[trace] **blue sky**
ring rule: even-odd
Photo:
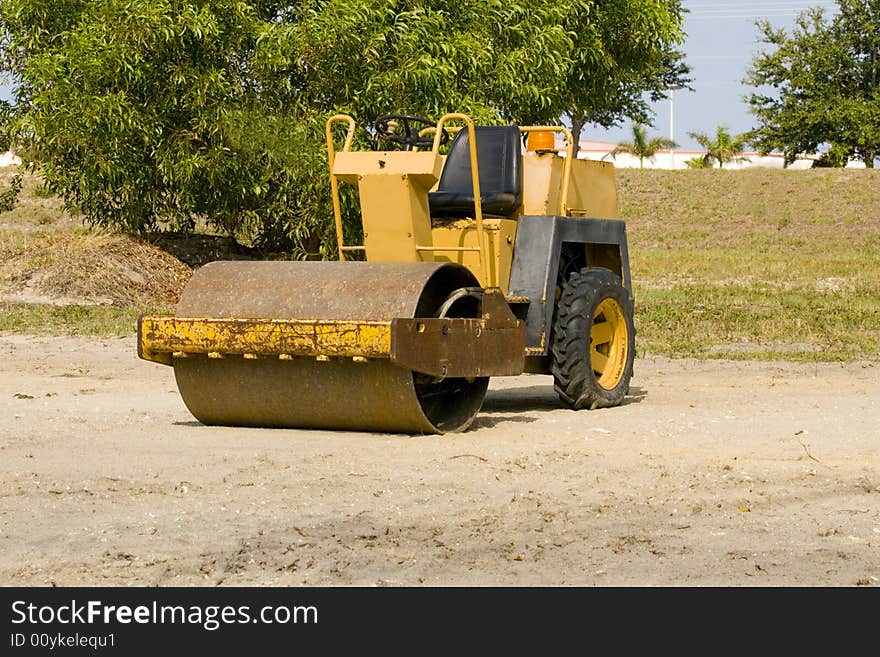
[[[755,53],[761,50],[754,23],[756,19],[765,18],[775,26],[790,28],[798,14],[809,7],[820,6],[832,11],[837,5],[831,0],[685,0],[683,4],[687,9],[685,28],[687,35],[683,48],[693,71],[694,91],[679,91],[674,94],[674,125],[670,126],[670,104],[668,100],[653,105],[655,120],[651,133],[669,137],[672,126],[674,139],[682,150],[699,150],[699,145],[686,135],[689,131],[714,132],[717,125],[724,124],[735,134],[747,131],[755,125],[743,97],[751,89],[740,83]],[[630,125],[626,123],[618,128],[604,130],[589,126],[584,131],[583,138],[617,142],[631,137]],[[9,87],[0,86],[0,98],[9,99]]]
[[[756,19],[767,19],[776,27],[791,28],[798,14],[807,8],[820,6],[830,13],[837,5],[831,0],[684,0],[683,5],[690,11],[686,15],[685,28],[687,35],[683,48],[692,70],[694,92],[676,91],[673,98],[674,138],[682,150],[699,150],[700,146],[686,134],[690,131],[714,133],[717,124],[725,124],[734,135],[754,128],[754,120],[743,97],[753,89],[740,83],[755,54],[763,50],[755,24]],[[582,138],[616,142],[631,139],[630,125],[626,122],[623,126],[605,131],[588,125]],[[668,100],[652,105],[655,115],[654,126],[649,135],[670,136],[670,109]]]

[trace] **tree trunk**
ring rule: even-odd
[[[582,131],[585,124],[585,118],[581,115],[571,115],[571,122],[572,126],[571,130],[573,138],[573,158],[577,158],[579,151],[579,143]]]

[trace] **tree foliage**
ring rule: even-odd
[[[812,164],[812,168],[845,168],[850,158],[850,149],[844,146],[839,146],[835,144],[831,144],[826,151],[821,154]]]
[[[4,66],[16,83],[15,140],[20,153],[66,201],[93,222],[129,230],[190,230],[204,223],[259,244],[292,249],[297,256],[329,254],[332,234],[323,128],[327,116],[349,112],[363,125],[383,113],[404,112],[437,118],[448,111],[463,111],[486,123],[557,123],[564,114],[605,125],[646,112],[643,94],[661,94],[670,79],[683,80],[687,69],[675,47],[683,40],[679,0],[575,0],[569,4],[546,0],[461,0],[453,5],[434,0],[5,0],[0,5]],[[369,147],[371,135],[361,131],[357,139]]]
[[[698,156],[690,158],[685,161],[686,166],[690,169],[701,169],[712,168],[711,165],[707,165],[705,157]]]
[[[714,136],[701,132],[688,132],[689,136],[697,141],[707,151],[702,159],[706,168],[712,167],[717,161],[721,169],[725,163],[748,161],[748,158],[740,155],[748,143],[748,137],[744,135],[731,135],[728,128],[723,125],[718,125]]]
[[[564,87],[563,97],[554,114],[568,116],[576,143],[585,125],[595,124],[606,128],[622,124],[626,119],[641,124],[651,123],[652,114],[648,103],[666,99],[670,87],[691,89],[690,67],[676,47],[684,38],[681,25],[682,9],[678,1],[649,3],[613,0],[609,2],[590,2],[595,11],[582,13],[582,22],[571,27],[576,35],[572,63]]]
[[[644,93],[660,97],[670,85],[687,82],[689,68],[676,48],[683,40],[680,0],[575,0],[566,3],[544,0],[486,0],[383,2],[372,0],[327,0],[316,13],[292,15],[272,27],[272,36],[278,43],[277,53],[288,53],[291,58],[280,67],[292,75],[291,90],[307,92],[311,101],[330,109],[344,107],[371,117],[389,111],[389,107],[418,111],[431,117],[454,110],[467,112],[487,121],[514,121],[525,124],[557,121],[564,115],[584,117],[588,122],[609,126],[628,118],[648,114]]]
[[[639,158],[640,168],[643,168],[643,163],[645,159],[652,160],[658,151],[665,148],[673,148],[677,146],[677,143],[665,137],[658,137],[648,138],[647,133],[647,126],[635,122],[631,127],[633,136],[633,140],[620,142],[610,154],[612,158],[622,153],[630,154]]]
[[[18,202],[19,196],[23,186],[23,177],[21,173],[17,173],[12,178],[8,187],[0,193],[0,213],[11,211],[15,208]]]
[[[834,145],[836,160],[843,151],[846,157],[858,157],[870,168],[880,153],[880,3],[875,0],[836,0],[839,11],[829,18],[820,7],[800,13],[792,32],[773,28],[766,20],[758,23],[762,40],[769,48],[755,57],[745,81],[758,89],[747,97],[759,124],[752,138],[762,152],[782,151],[788,165],[801,153],[814,152],[824,145]]]
[[[162,225],[178,230],[191,230],[201,218],[226,232],[271,235],[274,221],[297,220],[289,203],[290,182],[301,170],[289,167],[288,154],[311,140],[299,118],[286,123],[284,109],[267,103],[250,69],[252,53],[274,9],[262,4],[223,0],[180,2],[174,0],[6,1],[2,15],[8,46],[8,67],[16,73],[20,139],[26,159],[37,165],[48,183],[91,221],[128,230],[152,230]]]

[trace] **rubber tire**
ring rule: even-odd
[[[606,268],[585,268],[572,272],[563,284],[560,297],[558,301],[551,348],[552,361],[551,368],[555,381],[555,389],[563,403],[574,409],[592,409],[616,406],[622,402],[629,390],[635,354],[635,333],[633,304],[619,277]],[[590,355],[591,329],[596,308],[607,298],[612,298],[620,305],[628,331],[627,348],[624,370],[616,386],[610,390],[601,386],[591,364]]]

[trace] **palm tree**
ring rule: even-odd
[[[707,152],[703,157],[705,165],[710,166],[717,160],[721,169],[725,162],[739,162],[748,161],[748,158],[741,155],[748,141],[745,135],[732,136],[725,125],[719,125],[716,129],[716,133],[714,138],[702,132],[688,132],[689,136],[699,142]]]
[[[647,126],[642,124],[632,123],[633,142],[620,142],[614,150],[609,153],[612,158],[621,153],[627,153],[635,156],[639,158],[640,168],[643,168],[644,159],[652,160],[656,153],[663,148],[673,148],[677,146],[675,142],[667,138],[661,137],[647,138]]]

